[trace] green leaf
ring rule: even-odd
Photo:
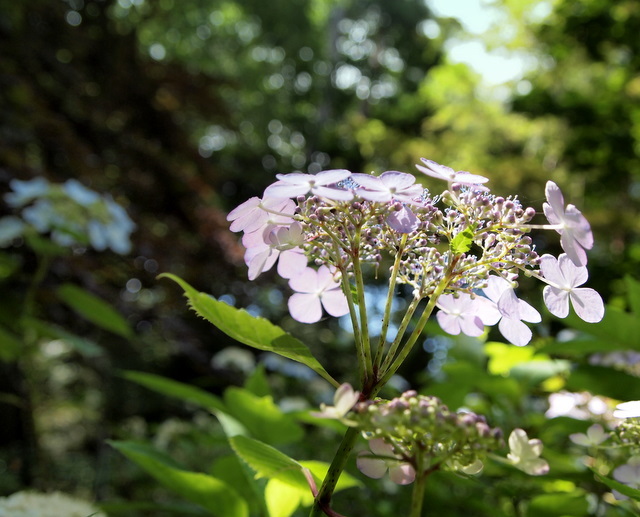
[[[154,374],[135,371],[123,371],[122,376],[127,379],[159,393],[191,403],[209,410],[216,410],[224,412],[229,412],[221,399],[201,389]]]
[[[70,332],[63,328],[47,322],[35,319],[29,319],[26,324],[31,328],[36,330],[41,335],[62,340],[85,357],[98,357],[104,353],[103,348],[93,341],[79,336]]]
[[[60,299],[72,309],[86,319],[101,328],[112,332],[126,338],[131,338],[133,334],[128,322],[115,310],[108,303],[82,288],[72,284],[65,284],[57,289],[57,293]]]
[[[290,517],[297,509],[301,505],[303,497],[303,492],[300,488],[292,486],[277,479],[270,479],[266,485],[264,495],[269,517]],[[311,494],[309,487],[307,487],[307,491]]]
[[[230,485],[216,478],[203,473],[187,471],[168,463],[157,452],[148,446],[132,442],[110,441],[109,443],[128,458],[137,464],[162,484],[174,491],[184,498],[201,506],[209,511],[216,517],[248,517],[249,513],[247,504]]]
[[[257,483],[253,478],[253,474],[249,469],[246,464],[239,459],[237,455],[229,451],[228,455],[217,459],[213,465],[210,473],[215,477],[225,482],[232,487],[248,502],[251,515],[264,515],[264,511],[260,511],[265,505],[263,498],[263,487],[256,487]]]
[[[137,512],[146,512],[146,515],[169,514],[174,514],[180,517],[184,516],[203,517],[210,517],[211,513],[200,507],[181,502],[171,503],[160,503],[140,501],[131,502],[127,501],[110,501],[101,503],[96,505],[111,517],[115,517],[121,515],[128,517],[132,515],[137,515]]]
[[[0,360],[7,362],[15,361],[20,355],[23,349],[22,341],[15,335],[9,331],[1,327],[0,328]]]
[[[471,247],[474,238],[474,234],[470,227],[460,232],[452,239],[450,243],[450,247],[451,251],[455,254],[460,254],[468,252]]]
[[[628,274],[625,278],[625,282],[627,287],[629,304],[631,310],[636,317],[640,316],[640,282],[635,279]]]
[[[247,379],[244,386],[246,389],[255,395],[260,396],[267,396],[272,394],[269,384],[264,365],[263,364],[259,364]]]
[[[273,401],[272,396],[259,397],[242,388],[230,387],[224,392],[224,400],[230,414],[246,427],[254,438],[271,444],[280,443],[288,443],[300,440],[303,435],[302,428],[294,421],[292,417],[283,413]]]
[[[618,350],[629,349],[640,350],[640,340],[637,339],[640,334],[640,320],[636,315],[625,312],[617,308],[611,306],[607,306],[603,320],[598,323],[586,323],[574,314],[570,314],[563,322],[568,326],[591,335],[603,342],[607,343],[607,350]]]
[[[577,492],[571,493],[558,493],[538,495],[531,500],[527,513],[527,517],[581,516],[588,515],[589,505],[584,493],[579,490]]]
[[[309,486],[303,470],[304,468],[301,464],[271,446],[254,439],[242,436],[236,436],[229,439],[231,446],[238,456],[252,468],[256,473],[256,479],[264,478],[277,479],[289,485],[303,489],[308,489]]]
[[[620,400],[636,400],[640,399],[640,385],[637,378],[620,371],[602,366],[581,365],[572,371],[567,381],[566,388],[571,391],[588,391],[596,395],[601,395]]]
[[[606,485],[610,488],[630,498],[640,501],[640,490],[631,487],[621,483],[617,481],[603,476],[594,471],[593,470],[596,480]]]
[[[331,376],[313,356],[307,347],[301,342],[264,318],[252,316],[243,309],[237,309],[206,294],[197,291],[185,281],[174,275],[164,273],[158,278],[168,278],[179,284],[184,290],[190,306],[196,313],[213,324],[230,337],[248,346],[265,351],[273,352],[289,359],[302,363],[310,368],[332,384],[337,388],[340,384]]]

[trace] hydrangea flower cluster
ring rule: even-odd
[[[109,248],[120,254],[128,254],[131,249],[130,235],[136,227],[123,208],[107,195],[101,195],[83,185],[75,179],[71,179],[62,184],[53,184],[44,178],[39,177],[29,181],[13,179],[10,183],[12,190],[3,197],[10,207],[21,210],[21,217],[9,216],[0,219],[0,246],[5,246],[32,229],[42,234],[50,233],[51,239],[61,247],[90,245],[99,252]]]
[[[522,205],[516,197],[495,196],[485,185],[487,178],[422,159],[423,164],[416,166],[421,173],[447,182],[447,189],[434,196],[410,174],[389,170],[378,176],[341,170],[327,170],[314,175],[298,173],[276,175],[278,181],[267,187],[262,198],[253,197],[230,212],[231,231],[244,231],[245,260],[252,280],[278,263],[277,270],[296,293],[288,302],[293,319],[310,324],[322,318],[322,308],[334,317],[352,313],[352,321],[365,334],[366,312],[351,295],[352,291],[362,288],[362,266],[367,263],[377,269],[387,256],[394,261],[389,281],[391,294],[398,283],[411,286],[414,300],[407,314],[410,318],[420,300],[427,299],[439,308],[437,319],[443,330],[451,334],[481,335],[486,326],[497,325],[506,339],[517,346],[527,345],[533,334],[524,322],[537,323],[542,317],[533,307],[515,295],[519,275],[534,277],[545,283],[544,300],[550,312],[559,317],[566,317],[571,304],[579,317],[589,322],[599,321],[605,312],[602,300],[594,290],[581,287],[587,280],[586,251],[594,245],[589,223],[574,205],[565,206],[563,195],[555,183],[548,181],[543,210],[550,224],[540,225],[531,224],[537,210]],[[534,228],[559,232],[564,253],[558,258],[548,255],[539,256],[529,234]],[[357,310],[361,319],[358,323],[353,315]]]
[[[503,446],[502,431],[498,428],[490,428],[484,417],[471,412],[452,412],[436,397],[418,395],[416,391],[410,390],[389,401],[379,399],[357,403],[348,419],[369,439],[371,452],[360,452],[357,463],[360,470],[369,477],[381,478],[388,468],[392,481],[401,484],[411,483],[416,475],[424,475],[439,469],[458,471],[468,474],[478,474],[483,468],[482,461],[486,454]]]

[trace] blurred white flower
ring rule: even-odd
[[[628,402],[621,403],[616,406],[616,410],[612,413],[614,417],[623,419],[628,418],[640,418],[640,401],[630,401]]]
[[[599,445],[608,439],[610,435],[603,428],[600,424],[594,424],[587,429],[586,433],[574,433],[569,436],[570,440],[575,444],[587,447],[593,447]]]
[[[359,398],[360,392],[354,390],[349,383],[343,383],[336,391],[334,395],[333,406],[328,406],[325,404],[320,404],[321,411],[312,413],[312,415],[321,418],[341,419],[350,411],[357,402]]]
[[[59,492],[49,493],[48,494],[26,491],[14,493],[10,496],[0,498],[0,517],[102,517],[106,517],[106,514],[98,510],[99,509],[87,502]]]
[[[526,432],[521,429],[514,429],[509,437],[508,441],[510,452],[507,457],[510,462],[517,468],[530,475],[543,475],[549,472],[549,466],[547,462],[539,457],[542,453],[543,445],[539,439],[529,439]]]
[[[617,468],[613,472],[613,476],[615,480],[628,486],[635,489],[640,489],[640,456],[634,456],[629,459],[627,463]],[[615,498],[619,500],[629,499],[628,497],[614,490],[613,493]]]

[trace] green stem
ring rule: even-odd
[[[422,475],[418,475],[415,480],[413,487],[411,504],[410,517],[423,517],[422,508],[424,499],[424,495],[426,484],[427,476],[423,473]]]
[[[371,355],[371,348],[368,327],[367,309],[366,308],[364,283],[362,271],[358,257],[354,257],[353,265],[358,301],[358,305],[360,320],[361,337],[362,341],[361,346],[365,364],[365,381],[362,385],[365,387],[376,381],[373,378],[373,367]],[[359,235],[356,244],[358,250],[359,248]]]
[[[395,355],[413,315],[421,300],[420,298],[414,298],[411,302],[404,316],[394,340],[379,370],[381,372],[385,372],[391,363]]]
[[[364,386],[366,374],[366,356],[364,350],[363,340],[360,332],[360,328],[356,313],[355,304],[353,299],[353,295],[351,291],[351,286],[346,271],[342,271],[342,289],[346,297],[349,309],[349,313],[354,334],[354,340],[356,348],[359,372],[361,384]]]
[[[424,328],[436,305],[438,298],[444,291],[449,282],[449,275],[447,274],[442,279],[431,296],[428,303],[423,312],[416,327],[400,352],[387,370],[386,370],[378,383],[376,392],[384,386],[395,373],[402,364],[409,354]]]
[[[407,234],[403,234],[402,239],[397,251],[390,277],[387,297],[381,332],[377,347],[376,354],[373,364],[373,368],[376,373],[380,370],[380,366],[386,341],[387,333],[390,321],[391,310],[395,289],[397,277],[402,256],[403,256],[408,236]]]
[[[336,485],[359,435],[359,429],[350,427],[345,434],[335,455],[312,507],[309,517],[318,517],[323,515],[331,515],[330,504],[332,495],[335,489]]]

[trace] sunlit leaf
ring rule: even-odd
[[[174,275],[168,274],[162,274],[159,278],[168,278],[179,284],[183,289],[191,307],[196,313],[213,324],[230,337],[246,345],[260,350],[272,352],[306,365],[335,386],[339,388],[339,383],[329,375],[304,344],[280,328],[264,318],[252,316],[243,309],[237,309],[206,294],[197,291],[185,281]]]
[[[581,516],[588,515],[589,505],[585,495],[582,491],[578,490],[573,493],[562,493],[544,494],[536,496],[530,501],[529,507],[527,513],[527,517],[544,517],[567,516]]]
[[[283,413],[273,401],[272,396],[258,397],[245,389],[230,387],[224,392],[224,400],[229,413],[247,428],[253,437],[260,440],[271,444],[292,442],[301,439],[303,435],[302,429],[291,416]]]

